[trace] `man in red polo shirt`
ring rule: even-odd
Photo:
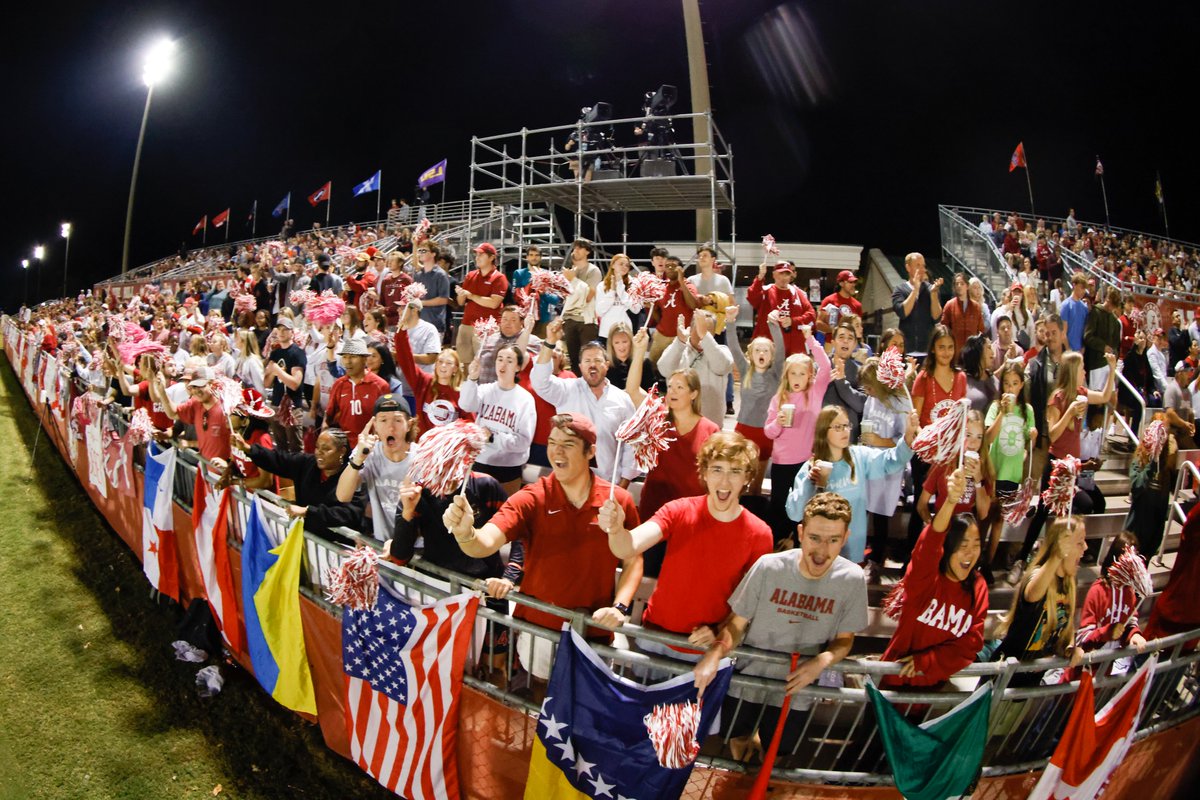
[[[598,527],[598,513],[614,487],[590,471],[589,462],[595,453],[596,429],[591,420],[576,412],[554,415],[546,449],[553,473],[515,493],[481,529],[474,529],[474,514],[464,497],[457,496],[442,517],[464,554],[482,559],[498,551],[507,541],[521,540],[526,550],[522,592],[562,608],[593,610],[592,621],[614,628],[625,623],[642,575],[642,556],[635,554],[621,562],[610,550],[607,535]],[[523,632],[518,639],[518,652],[526,669],[538,679],[548,679],[554,637],[537,639]],[[564,619],[519,605],[513,616],[557,631]],[[638,525],[636,506],[626,490],[615,486],[614,497],[629,524]],[[622,566],[621,580],[614,594],[612,586],[616,567]],[[591,628],[588,635],[607,640],[609,635]]]
[[[165,377],[161,371],[156,374],[152,384],[157,401],[169,418],[194,426],[197,436],[198,448],[203,458],[209,461],[220,458],[227,463],[231,458],[230,429],[226,414],[217,396],[212,390],[212,369],[200,366],[186,386],[190,398],[176,407],[171,401],[166,389]]]
[[[608,500],[598,514],[599,526],[609,534],[609,546],[614,556],[626,558],[644,552],[661,540],[669,543],[655,590],[648,601],[642,623],[645,627],[665,630],[688,636],[701,649],[711,644],[731,609],[727,602],[740,582],[759,557],[773,551],[772,528],[740,505],[741,492],[753,481],[759,458],[757,447],[738,432],[719,432],[708,437],[698,455],[697,464],[707,495],[677,499],[661,507],[650,520],[629,530],[620,505]],[[639,638],[639,650],[698,661],[699,651],[692,659],[658,643]]]
[[[389,382],[366,369],[367,348],[361,338],[353,338],[344,343],[341,355],[345,372],[332,383],[325,419],[326,427],[338,427],[346,431],[352,449],[355,445],[359,435],[373,415],[376,399],[390,391]]]
[[[747,301],[754,309],[755,326],[752,337],[771,338],[767,328],[767,316],[773,311],[778,311],[787,355],[806,352],[805,338],[800,326],[813,325],[816,315],[805,293],[790,284],[795,277],[795,266],[790,262],[782,259],[774,266],[773,275],[774,283],[770,286],[764,286],[767,269],[766,263],[761,265],[758,274],[747,291]]]
[[[819,318],[814,327],[823,333],[831,333],[836,327],[840,318],[848,314],[862,318],[862,304],[854,295],[857,279],[853,272],[849,270],[841,270],[837,276],[838,290],[825,297],[821,302],[819,308]]]
[[[470,271],[456,289],[458,302],[463,308],[463,315],[456,339],[456,349],[463,364],[468,364],[475,359],[477,348],[473,325],[480,319],[493,318],[498,320],[503,300],[508,288],[508,281],[505,275],[496,268],[497,250],[491,243],[485,242],[475,248],[476,269]]]

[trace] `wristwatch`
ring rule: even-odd
[[[612,607],[619,611],[623,615],[627,617],[630,616],[630,608],[628,605],[618,602],[614,602]]]

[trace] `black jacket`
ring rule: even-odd
[[[334,532],[332,528],[345,527],[361,533],[365,502],[365,494],[361,487],[349,503],[341,503],[337,500],[336,491],[341,471],[328,479],[324,479],[313,455],[302,453],[289,453],[252,444],[249,454],[251,461],[257,466],[280,477],[291,479],[295,486],[295,504],[308,509],[305,518],[305,530],[337,541],[348,542],[347,538]]]

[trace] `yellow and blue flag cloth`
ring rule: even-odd
[[[242,591],[247,643],[255,676],[267,692],[281,704],[293,710],[316,714],[315,694],[304,641],[300,612],[299,581],[304,546],[302,518],[295,520],[281,544],[273,549],[259,501],[256,497],[252,502],[244,537],[242,556]]]
[[[649,800],[680,797],[690,775],[699,743],[719,723],[719,712],[732,675],[732,667],[726,659],[706,691],[701,705],[691,672],[646,687],[614,674],[576,632],[564,629],[539,719],[525,792],[526,800],[563,800],[578,798]]]

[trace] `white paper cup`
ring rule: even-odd
[[[795,409],[794,404],[782,404],[780,407],[779,420],[782,427],[789,428],[793,426]]]

